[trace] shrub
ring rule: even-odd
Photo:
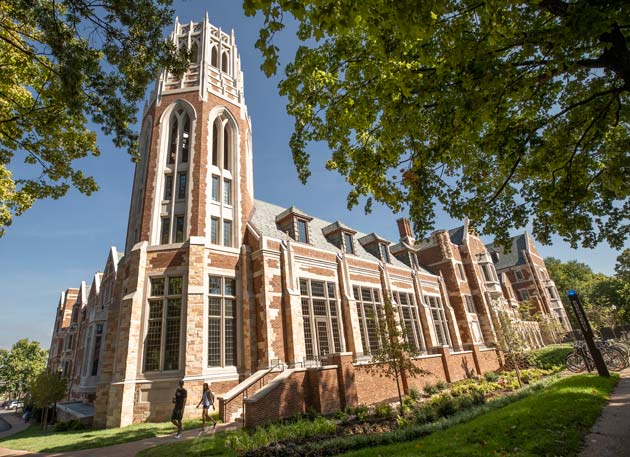
[[[423,387],[423,389],[424,393],[429,396],[433,395],[439,392],[439,390],[435,385],[428,383]]]
[[[366,420],[368,416],[368,409],[366,405],[358,405],[354,410],[357,419],[362,422]]]
[[[446,389],[448,387],[448,383],[442,380],[441,380],[437,382],[435,386],[438,390],[438,391],[442,391]]]
[[[549,370],[555,370],[563,369],[564,367],[566,357],[573,351],[571,344],[559,344],[557,345],[550,345],[543,348],[531,351],[527,355],[528,366]]]
[[[392,407],[388,404],[382,404],[375,407],[375,416],[381,418],[389,419],[393,418],[394,414]]]
[[[54,427],[54,431],[59,432],[72,431],[76,431],[88,429],[89,427],[78,420],[75,419],[71,420],[62,422],[58,422]]]
[[[493,371],[489,371],[484,374],[484,379],[489,382],[496,382],[499,378],[499,374]]]
[[[232,433],[227,437],[226,442],[229,447],[239,452],[248,451],[286,440],[298,438],[305,438],[313,436],[330,435],[335,433],[337,425],[335,421],[329,420],[319,416],[312,421],[300,418],[292,422],[276,423],[262,427],[258,427],[250,432],[244,429],[239,430]]]
[[[346,411],[348,410],[340,410],[335,414],[335,418],[340,421],[340,423],[344,424],[348,422],[349,420],[349,413]]]
[[[411,388],[409,391],[409,398],[410,398],[416,401],[420,400],[422,396],[419,390],[415,388]]]
[[[441,394],[430,401],[430,405],[434,408],[435,412],[438,417],[446,417],[455,413],[459,407],[458,401],[454,397],[449,394]]]

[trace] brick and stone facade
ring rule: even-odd
[[[467,225],[452,232],[439,231],[423,242],[414,241],[408,220],[398,220],[400,239],[394,244],[375,233],[362,233],[338,221],[330,223],[293,207],[284,208],[254,199],[251,123],[245,106],[243,76],[234,37],[209,23],[207,19],[199,23],[176,24],[170,39],[194,57],[188,72],[179,79],[164,71],[143,117],[140,139],[140,161],[136,166],[124,253],[111,249],[103,272],[95,275],[91,285],[65,291],[60,299],[50,356],[50,366],[63,369],[73,382],[69,397],[94,403],[94,425],[101,427],[116,427],[144,421],[162,421],[170,418],[172,394],[182,378],[190,396],[184,416],[199,414],[194,410],[204,382],[210,382],[225,421],[246,411],[245,422],[253,425],[313,408],[327,414],[347,405],[386,401],[397,396],[396,385],[380,377],[370,355],[379,348],[379,327],[386,300],[393,304],[392,322],[402,329],[414,351],[415,362],[429,373],[422,378],[403,378],[404,391],[443,379],[451,381],[497,369],[502,360],[492,347],[497,329],[493,313],[499,308],[513,311],[519,301],[506,297],[488,250]]]

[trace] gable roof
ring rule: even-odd
[[[448,232],[451,242],[457,245],[461,245],[463,242],[464,235],[464,231],[465,227],[461,226],[450,230],[448,230]]]
[[[277,239],[294,242],[295,240],[286,233],[280,230],[276,223],[276,217],[286,211],[286,208],[259,200],[254,200],[254,210],[250,218],[249,222],[259,234]],[[338,253],[343,253],[343,251],[328,240],[322,232],[332,224],[327,221],[314,217],[309,223],[310,231],[309,245],[319,249],[330,251]],[[358,240],[369,236],[366,234],[342,224],[344,228],[356,232],[354,245],[355,251],[354,255],[365,260],[378,261],[379,259],[367,251]],[[402,268],[409,269],[409,267],[391,255],[389,263],[394,266]],[[421,271],[428,272],[426,269],[422,268]],[[383,238],[378,237],[384,241],[388,241]]]
[[[494,255],[492,255],[496,270],[499,270],[519,265],[524,265],[526,262],[523,253],[528,247],[527,233],[526,232],[510,239],[510,250],[506,251],[502,246],[496,245],[494,243],[486,246],[489,251],[493,254],[498,254],[498,258]]]

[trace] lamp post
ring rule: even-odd
[[[580,298],[575,290],[571,289],[567,293],[569,299],[586,342],[596,367],[599,375],[605,377],[609,377],[610,374],[601,354],[595,343],[593,336],[593,332],[587,317],[584,311]]]

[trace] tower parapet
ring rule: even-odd
[[[155,100],[159,105],[164,96],[193,91],[198,91],[201,99],[206,101],[209,92],[230,103],[241,107],[241,117],[246,120],[247,112],[244,97],[244,80],[233,29],[229,35],[220,28],[210,24],[207,13],[203,22],[180,23],[176,18],[173,30],[169,37],[178,50],[191,53],[191,62],[188,69],[182,77],[178,77],[165,69],[161,74],[149,105]]]

